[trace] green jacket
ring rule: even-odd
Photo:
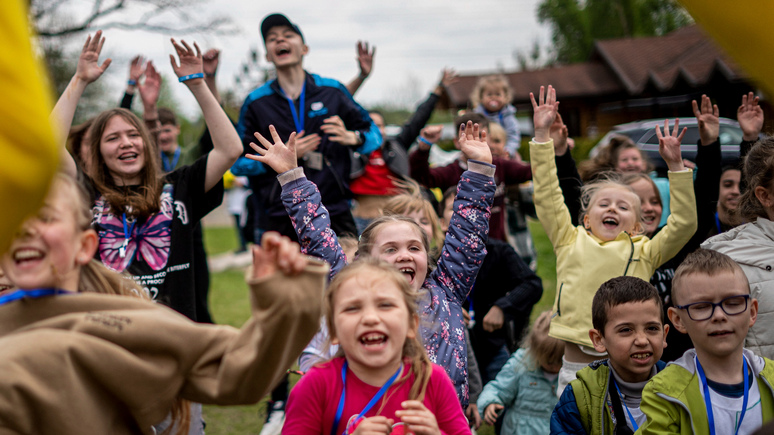
[[[592,328],[591,307],[593,296],[603,282],[618,276],[633,276],[648,281],[658,267],[678,253],[696,231],[696,207],[693,186],[693,175],[690,170],[669,173],[672,212],[666,225],[651,239],[643,235],[630,236],[623,231],[612,241],[603,242],[586,230],[582,225],[574,227],[559,185],[554,157],[553,141],[543,144],[530,142],[530,156],[532,165],[536,214],[552,244],[556,255],[557,289],[550,328],[550,336],[565,341],[592,347],[588,332]]]
[[[637,431],[636,435],[655,434],[709,434],[709,426],[705,405],[695,364],[695,350],[691,349],[686,352],[683,357],[669,364],[667,368],[652,378],[643,391],[643,396],[640,408],[647,415],[647,422]],[[771,360],[755,355],[752,351],[745,349],[744,353],[752,368],[753,374],[757,380],[761,398],[762,420],[764,424],[774,418],[774,391],[771,386],[774,379],[774,366]]]

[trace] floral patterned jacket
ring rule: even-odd
[[[443,367],[451,379],[463,408],[467,407],[469,398],[466,342],[464,336],[464,323],[462,315],[462,305],[474,284],[479,269],[486,254],[485,246],[489,228],[490,211],[496,187],[493,178],[495,166],[470,160],[468,170],[462,174],[454,204],[454,213],[436,269],[429,273],[421,289],[422,295],[419,305],[420,317],[420,336],[431,361]],[[335,233],[330,227],[330,218],[323,204],[317,187],[304,176],[301,167],[277,176],[283,188],[281,198],[297,232],[302,250],[306,254],[325,259],[331,266],[330,278],[334,277],[347,263]]]

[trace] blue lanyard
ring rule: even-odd
[[[402,365],[401,365],[393,376],[385,382],[385,383],[377,393],[373,396],[364,409],[360,412],[355,420],[357,422],[379,401],[400,374]],[[331,435],[336,435],[336,430],[341,419],[345,402],[346,392],[346,374],[348,366],[347,360],[345,361],[342,367],[341,375],[342,379],[342,392],[331,431]]]
[[[18,290],[0,297],[0,306],[21,299],[35,299],[43,297],[64,294],[72,294],[72,292],[66,290],[53,288],[40,288],[42,289],[22,290]]]
[[[698,373],[702,384],[706,410],[707,410],[708,422],[710,431],[710,435],[715,435],[714,417],[708,383],[702,367],[697,356],[695,359]],[[748,370],[746,358],[743,355],[743,376],[744,388],[742,409],[740,417],[736,428],[735,435],[738,433],[745,415],[748,401],[749,389],[748,380]]]
[[[131,226],[129,226],[127,220],[125,211],[122,215],[123,230],[125,238],[122,244],[119,248],[119,254],[121,258],[126,258],[126,252],[134,227],[136,223],[136,219],[131,222]]]
[[[611,379],[616,389],[621,400],[621,404],[622,406],[626,411],[629,417],[629,419],[631,423],[633,431],[635,432],[637,431],[639,427],[632,414],[629,409],[624,402],[624,399],[615,379]]]
[[[175,152],[172,162],[170,163],[169,159],[165,153],[161,151],[161,157],[163,165],[164,172],[170,172],[174,170],[179,160],[181,153],[181,149],[178,147]]]
[[[287,95],[284,90],[280,89],[282,93],[288,101],[294,122],[296,128],[296,132],[299,133],[304,130],[305,120],[305,81],[299,97],[299,108],[297,112],[294,101],[289,97]]]

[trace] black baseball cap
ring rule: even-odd
[[[302,41],[304,41],[303,35],[298,26],[290,21],[286,16],[276,13],[278,14],[272,14],[268,16],[262,21],[261,28],[261,33],[265,44],[267,35],[270,30],[274,27],[279,26],[287,26],[290,28],[301,37]]]

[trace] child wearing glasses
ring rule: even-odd
[[[681,433],[720,434],[751,434],[774,417],[774,368],[771,361],[744,348],[745,337],[757,319],[758,303],[755,298],[751,298],[748,281],[740,266],[729,257],[716,251],[700,249],[688,256],[676,271],[672,287],[673,307],[669,308],[668,315],[677,330],[690,336],[695,346],[651,380],[644,390],[641,409],[648,417],[641,434]]]

